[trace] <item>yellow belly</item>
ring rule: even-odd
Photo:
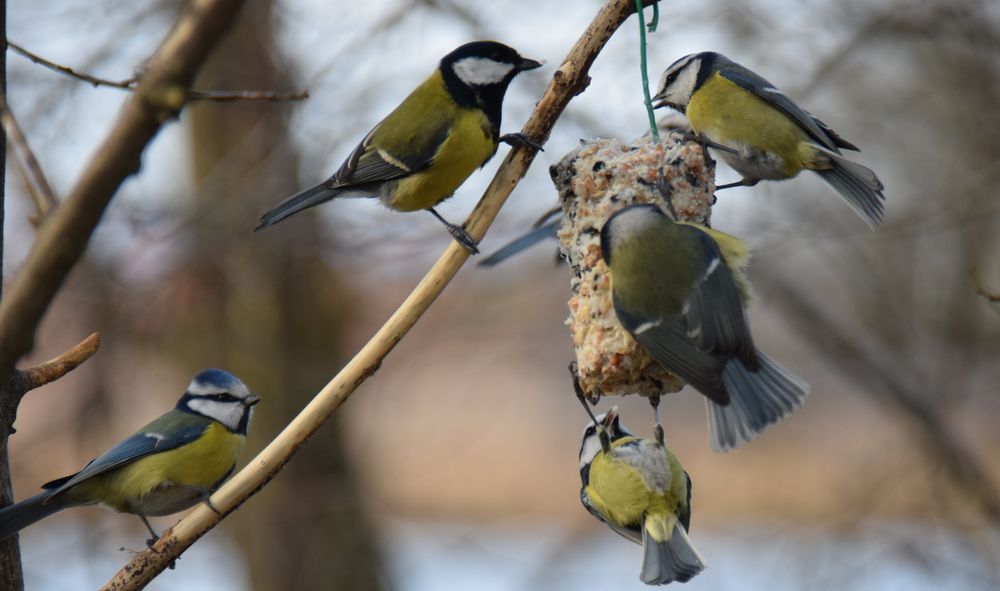
[[[685,113],[694,131],[716,142],[742,152],[737,156],[720,151],[720,156],[745,177],[762,179],[785,178],[793,176],[803,168],[803,144],[808,142],[808,136],[794,121],[756,96],[715,72],[692,97]]]
[[[432,207],[451,196],[476,168],[480,167],[496,152],[497,146],[492,137],[487,119],[480,111],[462,109],[448,137],[439,149],[431,167],[400,180],[392,192],[382,200],[390,208],[401,211],[415,211]]]
[[[245,440],[244,436],[230,432],[220,424],[214,422],[198,440],[178,448],[148,456],[111,472],[96,476],[81,483],[68,492],[72,498],[85,498],[103,503],[121,512],[149,515],[166,515],[186,509],[199,501],[202,495],[199,490],[214,489],[232,470]]]

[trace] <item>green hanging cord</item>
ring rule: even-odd
[[[635,0],[636,7],[640,26],[640,55],[641,75],[644,97],[644,101],[648,116],[651,133],[654,143],[658,144],[660,140],[653,110],[649,90],[649,84],[647,71],[646,52],[646,28],[642,4],[642,0]],[[659,19],[658,6],[658,0],[653,3],[654,11],[653,18],[649,25],[649,32],[655,31]]]

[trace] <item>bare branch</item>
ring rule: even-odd
[[[79,72],[69,67],[55,63],[29,51],[13,41],[7,40],[7,45],[17,53],[37,64],[66,76],[89,83],[95,87],[108,87],[127,90],[133,90],[137,81],[137,77],[132,77],[128,79],[120,81],[115,81],[99,78],[85,73]]]
[[[149,66],[131,98],[127,101],[117,122],[62,205],[55,210],[40,229],[21,271],[0,304],[0,376],[10,376],[16,361],[31,349],[39,322],[66,277],[85,251],[91,235],[113,196],[124,181],[138,170],[142,154],[164,123],[176,117],[183,107],[187,88],[219,38],[235,19],[244,0],[203,0],[192,2],[149,62]]]
[[[222,102],[245,101],[283,102],[304,100],[310,97],[308,90],[295,93],[278,93],[270,91],[200,91],[192,90],[187,93],[188,100],[200,100]]]
[[[141,76],[136,76],[120,81],[116,81],[97,77],[51,61],[36,54],[13,42],[7,41],[10,48],[33,62],[64,75],[90,84],[95,87],[107,87],[130,91],[135,91],[141,80]],[[308,91],[293,93],[278,93],[270,91],[205,91],[187,90],[186,100],[200,100],[224,102],[239,101],[262,101],[273,102],[300,101],[309,98]]]
[[[92,333],[91,335],[69,350],[54,359],[44,362],[23,371],[21,373],[24,380],[25,392],[35,389],[57,380],[76,368],[96,353],[100,343],[99,333]]]
[[[291,457],[357,387],[378,370],[384,359],[409,331],[453,278],[469,256],[468,250],[452,241],[447,249],[397,310],[368,342],[263,451],[212,496],[211,502],[221,515],[202,505],[196,507],[169,530],[150,548],[135,555],[102,589],[106,591],[141,589],[205,533],[269,482]],[[589,68],[609,38],[636,8],[632,0],[613,0],[605,4],[558,68],[522,132],[540,143],[544,143],[557,119],[571,99],[587,86]],[[535,155],[534,150],[518,147],[509,153],[465,226],[475,239],[481,239],[514,188],[526,172]]]
[[[6,134],[20,157],[19,163],[23,166],[29,191],[36,208],[36,214],[33,218],[32,223],[37,226],[57,204],[57,200],[44,172],[30,147],[24,134],[9,107],[4,96],[0,92],[0,121]]]

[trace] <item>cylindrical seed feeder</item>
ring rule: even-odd
[[[559,230],[560,250],[570,267],[572,295],[568,303],[570,315],[566,322],[571,330],[578,368],[578,379],[583,392],[593,400],[601,396],[636,394],[648,396],[679,391],[685,383],[661,367],[620,325],[613,308],[609,273],[601,255],[600,230],[612,213],[630,204],[653,203],[678,220],[708,225],[714,189],[714,164],[700,144],[685,140],[681,132],[663,135],[662,144],[656,144],[647,136],[627,145],[617,139],[601,139],[585,143],[551,167],[550,173],[559,193],[563,209],[562,223]]]

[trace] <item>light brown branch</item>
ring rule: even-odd
[[[150,60],[146,71],[115,125],[65,200],[40,229],[21,271],[0,303],[0,380],[10,375],[17,360],[32,348],[35,333],[43,315],[66,277],[85,251],[91,235],[112,198],[124,180],[138,170],[142,153],[166,121],[176,117],[183,106],[186,91],[211,49],[236,17],[244,0],[201,0],[191,2],[163,43]]]
[[[133,77],[120,81],[116,81],[97,77],[51,61],[36,54],[13,42],[8,41],[8,46],[17,53],[38,64],[61,74],[90,84],[95,87],[106,87],[130,91],[135,91],[142,77]],[[249,90],[245,91],[206,91],[188,90],[186,99],[224,102],[241,101],[263,101],[272,102],[299,101],[309,98],[308,91],[293,93],[279,93],[268,91]]]
[[[19,162],[23,168],[29,191],[36,208],[36,214],[33,218],[32,224],[38,225],[57,204],[57,200],[44,172],[30,147],[24,134],[6,101],[6,97],[0,92],[0,121],[7,136],[19,156]]]
[[[53,359],[21,371],[25,392],[35,389],[57,380],[76,368],[96,353],[100,343],[99,333],[92,333],[91,335],[69,350]]]
[[[313,399],[285,429],[255,458],[212,496],[211,503],[223,513],[217,514],[202,504],[197,506],[159,539],[151,548],[137,554],[101,589],[107,591],[141,589],[205,533],[269,482],[290,458],[360,384],[377,371],[384,359],[408,332],[457,273],[470,254],[465,248],[453,241],[435,264],[391,317],[357,354]],[[587,85],[590,66],[611,35],[634,10],[633,0],[613,0],[606,3],[558,68],[522,132],[540,143],[544,143],[557,119],[571,99]],[[516,185],[526,172],[535,154],[532,149],[516,148],[510,152],[467,222],[466,227],[475,239],[481,238]]]

